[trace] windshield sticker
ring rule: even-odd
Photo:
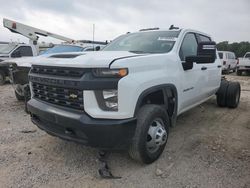
[[[174,37],[158,37],[158,39],[156,40],[163,41],[176,41],[176,38]]]

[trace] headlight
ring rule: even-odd
[[[95,92],[96,96],[99,106],[102,110],[109,111],[118,111],[118,91],[116,90],[104,90],[100,91],[97,91]]]
[[[92,71],[94,76],[97,77],[113,77],[120,78],[126,76],[128,73],[128,69],[124,68],[120,69],[116,69],[102,68],[96,68],[98,69],[93,69]]]

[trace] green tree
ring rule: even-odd
[[[235,42],[230,44],[228,41],[224,41],[217,44],[217,49],[220,51],[231,51],[235,53],[236,57],[243,57],[246,52],[250,52],[250,43],[248,42],[241,42],[239,43]]]

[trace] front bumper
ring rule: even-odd
[[[102,149],[127,149],[130,144],[135,132],[136,122],[135,118],[121,120],[105,119],[96,119],[92,118],[82,111],[70,109],[65,107],[61,107],[36,100],[37,99],[31,99],[28,103],[28,110],[31,114],[31,118],[33,123],[35,124],[41,129],[52,135],[57,136],[64,139],[81,143],[92,147],[96,147]]]

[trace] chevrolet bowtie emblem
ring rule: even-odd
[[[78,96],[75,94],[71,94],[70,93],[69,98],[74,99],[76,99]]]

